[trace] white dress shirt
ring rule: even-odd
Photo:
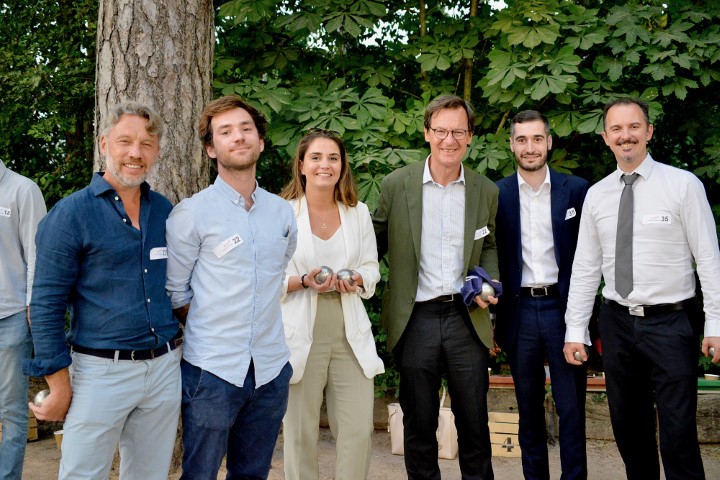
[[[602,293],[605,298],[626,305],[653,305],[678,302],[693,297],[695,293],[694,261],[702,285],[706,317],[705,336],[720,336],[720,255],[715,222],[702,184],[699,179],[689,172],[656,162],[648,155],[635,172],[640,175],[634,184],[633,251],[633,290],[625,301],[615,290],[615,243],[619,202],[624,184],[620,178],[623,172],[618,169],[589,189],[583,208],[578,243],[573,267],[566,318],[566,341],[591,344],[587,328],[601,276],[606,280]]]
[[[427,301],[441,295],[459,293],[465,278],[463,266],[464,256],[465,188],[464,170],[462,163],[459,178],[444,187],[433,180],[429,170],[429,156],[425,164],[422,190],[422,222],[418,288],[416,298],[417,302]]]
[[[551,185],[549,168],[545,167],[545,178],[538,191],[533,191],[532,187],[517,173],[519,189],[521,233],[522,255],[523,264],[521,286],[526,287],[551,285],[557,283],[559,270],[555,256],[551,214]]]

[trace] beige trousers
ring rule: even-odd
[[[320,412],[324,390],[330,429],[336,440],[336,479],[349,480],[362,480],[367,478],[371,451],[371,437],[373,426],[374,382],[364,376],[361,368],[346,339],[339,293],[319,294],[316,319],[313,332],[313,340],[303,377],[299,383],[290,385],[288,407],[283,423],[285,480],[318,480],[319,472],[317,449]]]

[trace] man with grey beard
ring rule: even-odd
[[[35,358],[25,364],[25,371],[33,376],[45,376],[51,392],[41,406],[29,404],[38,420],[65,421],[59,478],[107,478],[119,443],[120,477],[124,479],[167,479],[176,434],[180,408],[180,345],[182,340],[178,322],[174,319],[165,289],[167,254],[165,239],[165,222],[173,206],[166,198],[151,190],[145,181],[159,156],[162,121],[149,107],[135,102],[126,102],[110,108],[100,139],[100,150],[106,159],[106,172],[94,174],[89,186],[58,202],[39,225],[37,236],[37,257],[31,311]],[[71,314],[67,336],[65,314],[69,307]]]

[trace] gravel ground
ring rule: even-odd
[[[56,479],[60,454],[49,429],[41,429],[41,439],[28,444],[23,480],[49,480]],[[592,440],[588,442],[589,480],[619,480],[625,478],[623,465],[615,446],[614,442]],[[404,468],[403,457],[392,455],[390,451],[390,440],[387,431],[376,430],[373,439],[373,451],[370,469],[369,480],[392,480],[406,478]],[[321,480],[334,479],[334,441],[328,429],[321,429],[319,453]],[[496,479],[522,479],[520,458],[493,458],[493,465]],[[708,479],[720,479],[720,444],[702,445],[703,458]],[[278,441],[269,478],[271,480],[283,480],[282,437]],[[439,460],[443,478],[448,480],[461,479],[457,460]],[[559,447],[550,447],[551,478],[556,479],[560,477],[559,462]],[[174,480],[179,479],[179,473],[174,473],[168,478]],[[110,479],[118,479],[117,472],[112,471]],[[223,471],[218,478],[224,478]]]

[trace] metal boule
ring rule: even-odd
[[[708,353],[710,357],[714,357],[715,355],[715,349],[714,347],[710,347],[708,350]]]
[[[493,286],[491,284],[487,282],[483,282],[481,286],[480,297],[483,301],[487,302],[489,300],[489,296],[493,296],[495,294],[495,290]]]
[[[35,396],[33,400],[33,404],[38,407],[41,407],[45,400],[50,394],[50,390],[49,389],[45,389],[40,391],[35,395]]]
[[[342,269],[337,272],[337,279],[339,280],[346,281],[351,287],[355,283],[352,277],[354,273],[352,270],[348,269]]]
[[[325,283],[325,281],[333,275],[333,271],[330,267],[326,266],[321,266],[320,271],[314,278],[316,283],[321,284]]]
[[[575,350],[574,355],[575,360],[582,362],[583,361],[582,354],[578,351],[576,351]]]

